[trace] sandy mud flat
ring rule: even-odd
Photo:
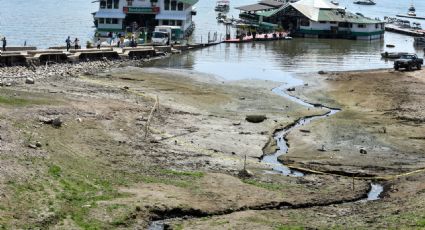
[[[146,229],[152,221],[165,220],[167,227],[178,229],[273,229],[300,228],[379,228],[404,226],[418,228],[425,226],[423,170],[424,166],[424,72],[396,72],[388,71],[337,73],[302,77],[308,84],[299,86],[290,94],[308,101],[342,109],[339,113],[328,118],[315,121],[288,134],[289,152],[279,159],[292,167],[315,171],[302,177],[295,177],[264,173],[274,167],[260,162],[262,156],[276,150],[273,134],[302,117],[324,114],[328,109],[320,107],[308,108],[271,92],[282,83],[267,81],[248,81],[226,82],[215,77],[196,72],[134,67],[110,63],[99,63],[95,66],[78,66],[78,70],[61,66],[41,67],[37,69],[0,69],[2,85],[0,91],[0,228],[83,229]],[[362,202],[370,189],[370,182],[377,180],[386,187],[381,200],[370,202]],[[248,122],[245,118],[249,115],[260,115],[268,118],[259,123]],[[35,77],[35,84],[25,84],[27,76]],[[244,166],[245,156],[248,173],[240,174]]]

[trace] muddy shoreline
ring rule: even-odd
[[[280,227],[327,228],[338,226],[366,229],[388,226],[421,226],[425,185],[421,181],[424,176],[420,169],[425,168],[424,144],[419,133],[424,133],[423,116],[423,71],[395,73],[389,70],[347,72],[313,76],[299,76],[306,82],[289,93],[302,100],[343,109],[338,113],[325,119],[316,120],[290,132],[285,138],[289,143],[289,152],[278,159],[294,169],[304,170],[307,174],[300,178],[264,173],[274,166],[260,163],[262,156],[276,148],[273,143],[276,130],[282,130],[303,117],[312,117],[324,114],[328,110],[318,107],[307,108],[291,100],[275,94],[271,89],[282,86],[277,82],[252,80],[225,82],[216,77],[195,72],[142,68],[144,60],[132,63],[112,62],[100,62],[71,67],[64,65],[41,67],[34,69],[0,68],[1,87],[0,160],[0,226],[6,228],[33,227],[59,229],[112,228],[128,229],[148,227],[150,221],[172,217],[196,216],[202,218],[173,220],[167,225],[177,229],[275,229]],[[363,199],[370,189],[369,179],[355,177],[363,175],[386,180],[381,200],[364,203],[352,202]],[[247,115],[263,115],[268,118],[261,123],[251,123],[245,120]],[[62,121],[58,128],[45,121],[58,118]],[[159,98],[159,106],[149,122],[148,117]],[[245,157],[248,174],[241,177]],[[25,83],[27,77],[34,78],[34,84]],[[403,213],[415,216],[408,219],[403,217]],[[402,174],[417,170],[416,174]]]

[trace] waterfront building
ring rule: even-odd
[[[106,36],[111,32],[130,32],[145,31],[149,33],[153,31],[155,26],[160,25],[178,26],[187,34],[191,33],[194,27],[192,16],[196,14],[193,7],[199,0],[99,0],[99,10],[94,13],[95,25],[97,29],[97,33],[101,36]]]
[[[243,11],[242,14],[249,14],[252,20],[256,20],[261,23],[262,22],[274,23],[291,32],[292,36],[323,38],[341,38],[363,40],[383,39],[385,28],[385,23],[378,19],[374,19],[366,17],[358,13],[354,14],[341,7],[324,0],[300,0],[296,2],[288,2],[272,8],[252,11],[244,11],[244,7],[238,7]]]

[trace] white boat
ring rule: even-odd
[[[353,2],[354,4],[365,5],[376,5],[376,3],[372,0],[358,0]]]
[[[221,12],[225,12],[229,11],[230,7],[230,1],[228,0],[218,0],[216,4],[215,11]]]
[[[416,16],[416,11],[414,6],[412,5],[414,4],[412,4],[409,9],[407,15],[412,16]]]
[[[339,2],[335,0],[332,0],[331,3],[337,6],[339,5]]]

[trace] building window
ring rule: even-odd
[[[127,6],[132,6],[133,0],[127,0]]]
[[[358,28],[365,28],[367,26],[364,24],[358,24],[358,26],[357,24]]]
[[[310,26],[310,21],[307,19],[302,19],[300,23],[300,25],[306,27]]]
[[[182,21],[180,20],[177,21],[177,26],[182,26]]]
[[[112,24],[118,24],[118,19],[114,18],[112,20]]]
[[[336,24],[336,22],[335,21],[331,21],[330,24]]]
[[[106,7],[106,1],[104,0],[105,1],[100,1],[100,9],[105,9]]]
[[[112,9],[113,7],[113,0],[107,0],[107,9]]]
[[[163,20],[163,23],[161,24],[165,25],[169,25],[169,21],[167,20]]]
[[[344,28],[349,28],[349,23],[347,22],[339,22],[338,25],[339,27]]]
[[[99,25],[100,24],[105,24],[105,22],[104,18],[98,18]]]
[[[175,1],[171,1],[171,10],[174,11],[177,9],[177,2]]]
[[[114,0],[114,9],[119,9],[119,0]]]
[[[319,23],[322,24],[326,24],[328,22],[324,21],[320,21]]]
[[[106,18],[105,20],[105,24],[111,24],[112,21],[111,18]]]
[[[170,0],[165,0],[164,3],[164,9],[166,10],[170,10]]]
[[[178,11],[183,11],[184,9],[184,7],[183,3],[179,2],[178,5]]]

